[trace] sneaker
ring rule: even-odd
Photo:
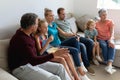
[[[107,73],[112,74],[116,72],[116,69],[112,69],[114,68],[108,66],[108,67],[105,68],[106,72],[109,72]]]
[[[99,62],[95,59],[93,59],[93,63],[98,66],[99,64]]]
[[[80,76],[81,78],[81,80],[91,80],[86,76],[88,75],[83,75],[85,76]]]
[[[81,65],[84,72],[88,72],[88,71],[84,65],[82,61],[81,64]]]
[[[89,66],[88,68],[87,66],[88,73],[94,76],[95,75],[95,71]]]
[[[96,59],[100,62],[102,62],[103,61],[100,56],[96,56]]]

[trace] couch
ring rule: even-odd
[[[7,61],[7,50],[9,43],[10,39],[3,39],[5,40],[0,40],[0,80],[19,80],[11,74],[9,72]]]
[[[11,36],[13,35],[18,27],[7,31],[2,31],[1,29],[0,34],[1,32],[0,37],[0,80],[19,80],[11,74],[9,72],[7,61],[7,50]],[[72,25],[71,28],[73,32],[78,34],[79,35],[84,37],[84,33],[79,31],[77,26],[80,26],[76,24],[76,18],[74,17],[70,14],[68,14],[67,17],[68,20],[71,25]],[[116,52],[115,59],[113,65],[118,66],[116,67],[120,67],[120,41],[118,41],[115,46],[116,48]],[[85,22],[83,22],[84,24],[80,23],[83,25],[85,24]],[[84,19],[83,17],[82,20]],[[79,23],[79,20],[78,21]]]

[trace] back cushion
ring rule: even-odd
[[[71,26],[71,30],[75,33],[77,33],[78,29],[75,21],[77,20],[73,17],[70,18],[66,20],[69,22]]]
[[[2,68],[6,70],[8,70],[7,57],[7,51],[10,39],[6,39],[4,40],[0,40],[0,68]]]

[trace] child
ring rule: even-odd
[[[100,62],[102,62],[102,60],[99,54],[100,54],[100,50],[99,50],[100,48],[99,48],[99,43],[97,41],[96,37],[98,33],[97,33],[97,30],[95,29],[95,21],[94,21],[92,19],[90,20],[86,23],[86,30],[84,32],[85,33],[85,37],[91,39],[94,41],[94,47],[93,47],[93,61],[95,65],[99,65],[98,61]],[[96,55],[95,53],[97,53]],[[97,61],[97,60],[99,60]]]
[[[51,50],[51,46],[48,44],[55,38],[52,36],[51,35],[48,39],[47,34],[47,29],[48,31],[47,26],[48,26],[47,22],[43,20],[39,20],[38,27],[38,29],[36,33],[34,34],[36,42],[36,47],[37,45],[39,55],[45,55],[45,52],[49,50],[50,48]],[[80,79],[75,69],[74,64],[72,60],[70,55],[68,54],[69,55],[65,55],[67,54],[63,55],[60,57],[53,57],[55,58],[50,61],[58,62],[62,64],[63,64],[71,78],[71,80],[80,80]],[[54,47],[55,51],[60,48],[55,48]],[[74,79],[72,76],[73,73]],[[69,69],[70,67],[70,71]],[[72,71],[72,75],[71,73]]]

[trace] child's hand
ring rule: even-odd
[[[52,35],[48,38],[47,42],[48,40],[49,43],[53,41],[54,37]]]

